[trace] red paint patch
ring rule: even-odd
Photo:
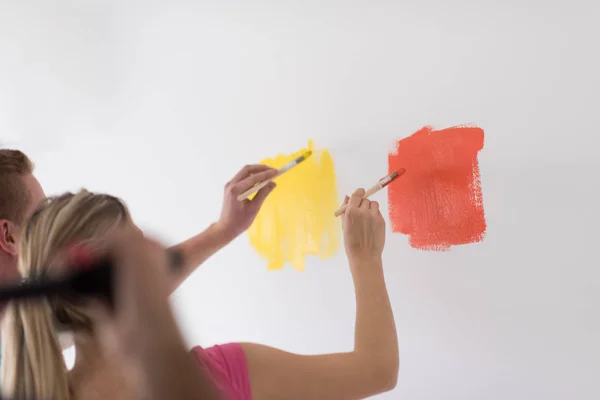
[[[454,127],[436,131],[429,127],[425,127],[410,136],[397,142],[396,152],[388,156],[389,171],[393,172],[401,168],[406,168],[406,174],[388,187],[389,212],[393,231],[409,235],[409,242],[412,247],[425,250],[447,250],[451,246],[478,242],[483,239],[486,229],[477,154],[483,148],[484,132],[480,127]]]

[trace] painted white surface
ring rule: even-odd
[[[386,271],[400,337],[401,371],[398,389],[379,398],[431,400],[448,399],[600,399],[597,377],[600,367],[600,288],[597,255],[600,198],[598,182],[599,62],[597,47],[600,31],[598,2],[389,1],[251,2],[16,1],[0,2],[0,136],[22,146],[37,160],[39,177],[50,194],[81,186],[125,197],[139,223],[171,243],[198,232],[219,215],[222,184],[244,164],[304,146],[308,138],[331,149],[338,173],[340,194],[370,183],[386,170],[386,152],[392,142],[429,123],[439,127],[472,122],[486,129],[486,143],[480,157],[488,232],[484,242],[439,253],[413,250],[403,235],[389,235],[385,255]],[[328,261],[309,260],[306,272],[268,272],[243,235],[194,274],[176,295],[175,303],[190,344],[209,344],[237,340],[256,341],[303,353],[319,353],[351,349],[353,337],[354,302],[350,276],[343,253]]]

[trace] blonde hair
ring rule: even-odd
[[[71,400],[72,396],[67,377],[67,370],[56,335],[59,331],[76,330],[93,335],[93,327],[81,304],[65,296],[13,302],[8,305],[3,325],[2,342],[1,387],[3,395],[13,399]],[[38,279],[48,274],[50,265],[61,249],[75,242],[86,242],[93,245],[113,228],[131,219],[126,206],[117,198],[83,190],[75,194],[71,193],[48,199],[26,224],[20,243],[18,269],[23,279]]]

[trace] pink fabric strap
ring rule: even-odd
[[[238,343],[229,343],[222,345],[217,345],[204,349],[199,346],[192,348],[193,354],[206,366],[217,385],[231,400],[250,400],[252,399],[250,382],[247,361],[241,345]]]

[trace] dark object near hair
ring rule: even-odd
[[[55,296],[68,296],[75,299],[83,299],[93,297],[107,302],[112,308],[114,299],[114,266],[112,260],[104,257],[85,268],[72,268],[73,273],[58,279],[49,278],[34,280],[26,280],[14,285],[0,287],[0,303],[13,300]],[[183,256],[179,250],[168,249],[169,267],[173,270],[179,269],[183,263]]]

